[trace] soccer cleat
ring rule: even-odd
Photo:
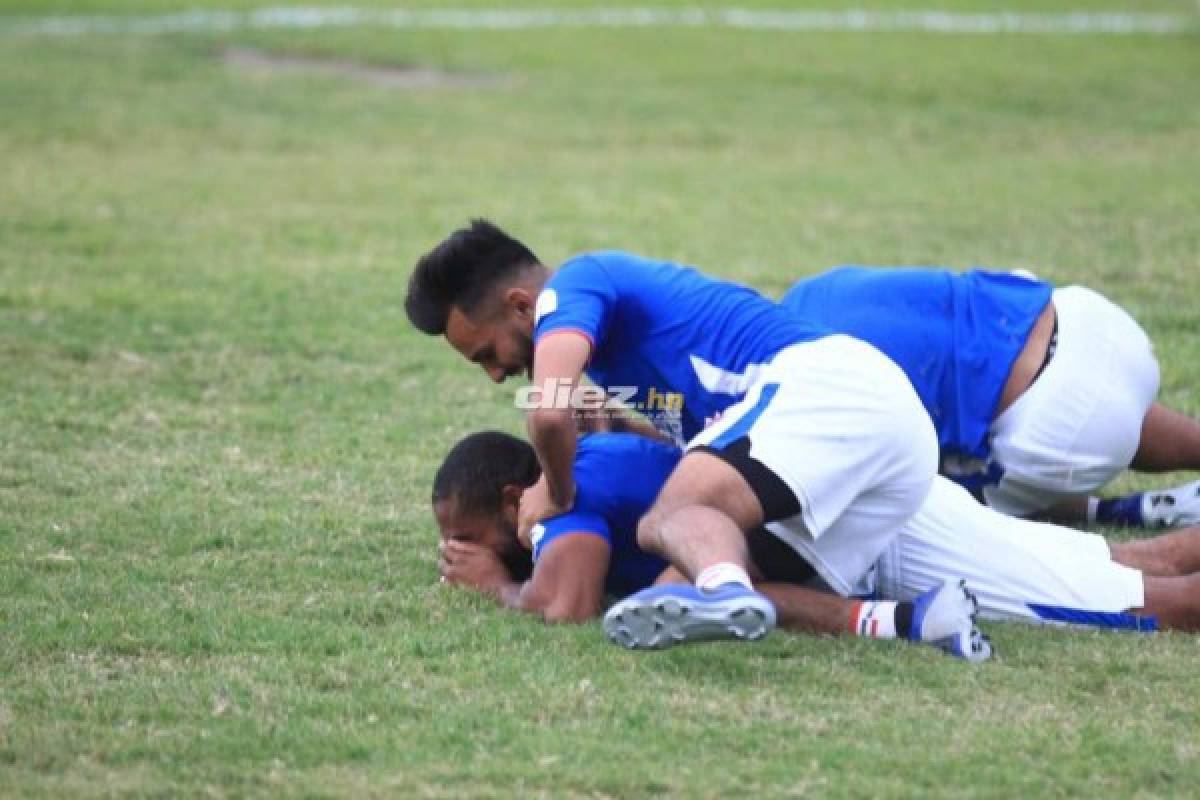
[[[775,626],[776,616],[774,606],[766,597],[751,589],[735,584],[728,584],[707,592],[690,585],[665,585],[648,588],[623,599],[610,608],[603,620],[604,631],[613,642],[630,649],[663,649],[677,644],[730,639],[752,641],[763,637]]]
[[[1200,525],[1200,480],[1178,487],[1163,491],[1143,493],[1141,512],[1146,528],[1173,528]]]
[[[909,635],[911,641],[929,644],[955,657],[974,662],[987,660],[992,654],[990,640],[978,630],[974,624],[978,606],[976,598],[967,590],[963,579],[956,582],[948,580],[914,598],[912,624]]]
[[[972,624],[970,631],[965,633],[958,633],[945,639],[929,643],[951,656],[971,662],[980,662],[990,659],[993,653],[990,639]]]

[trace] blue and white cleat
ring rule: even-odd
[[[1200,524],[1200,480],[1164,491],[1148,491],[1143,494],[1141,508],[1142,517],[1147,528],[1162,529],[1186,527]]]
[[[940,585],[923,593],[915,598],[912,624],[909,636],[910,641],[928,644],[941,650],[952,656],[972,662],[986,661],[993,655],[990,640],[975,627],[978,604],[974,595],[967,589],[963,580],[955,581],[947,580]]]
[[[754,590],[735,584],[729,584],[710,591],[703,591],[693,586],[680,584],[650,587],[623,599],[610,608],[603,620],[604,631],[613,642],[630,649],[662,649],[683,643],[722,640],[757,640],[765,636],[776,624],[776,611],[770,600]]]

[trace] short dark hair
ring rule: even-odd
[[[485,431],[468,435],[451,449],[436,474],[433,485],[432,498],[434,503],[451,499],[461,512],[495,514],[501,506],[503,488],[512,485],[528,487],[536,483],[541,472],[534,448],[524,440],[499,431]]]
[[[405,309],[412,324],[426,334],[439,335],[444,333],[451,308],[456,306],[465,313],[471,313],[498,282],[526,267],[541,263],[526,246],[485,219],[473,219],[469,226],[455,231],[418,261],[409,281]]]

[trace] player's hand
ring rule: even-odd
[[[537,482],[522,493],[519,506],[517,536],[522,545],[527,549],[532,550],[532,530],[540,521],[569,512],[573,505],[573,499],[564,505],[556,504],[550,496],[548,485],[543,475]]]
[[[439,571],[443,581],[485,592],[497,591],[501,586],[511,582],[511,577],[500,558],[492,549],[476,543],[453,540],[443,540],[439,545]]]

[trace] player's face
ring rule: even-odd
[[[515,505],[510,515],[507,505],[495,514],[463,512],[453,500],[444,500],[434,503],[434,512],[442,540],[458,540],[487,547],[497,554],[515,580],[522,580],[528,577],[532,570],[531,555],[520,544],[517,538]]]
[[[456,307],[452,308],[447,321],[446,338],[453,347],[468,360],[480,366],[493,381],[500,383],[512,375],[529,374],[532,362],[532,325],[527,315],[520,314],[506,304],[496,312],[474,320]]]

